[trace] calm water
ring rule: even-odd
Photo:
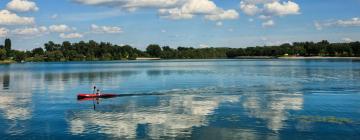
[[[179,61],[139,61],[117,62],[84,62],[62,63],[37,63],[0,65],[0,139],[202,139],[206,140],[231,139],[268,139],[272,140],[285,139],[360,139],[360,61],[350,60],[195,60]],[[77,101],[76,97],[77,93],[91,93],[91,87],[95,84],[106,93],[129,94],[138,94],[143,96],[120,97],[95,101],[95,111],[93,101]],[[150,95],[155,93],[160,95]]]

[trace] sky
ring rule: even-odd
[[[109,42],[120,45],[128,44],[143,50],[149,44],[167,45],[175,48],[179,46],[192,47],[231,47],[235,48],[252,46],[275,45],[292,42],[329,40],[331,42],[348,42],[360,40],[360,0],[0,0],[0,40],[11,38],[14,49],[25,50],[30,50],[37,47],[43,47],[43,44],[49,41],[60,43],[64,41],[77,42],[82,40],[86,41],[91,40]]]

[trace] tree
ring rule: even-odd
[[[8,37],[6,40],[5,38],[5,50],[9,52],[11,49],[11,41]]]
[[[47,42],[49,43],[44,44],[46,51],[55,51],[56,50],[55,45],[55,43],[51,41]]]
[[[35,55],[44,55],[44,50],[41,48],[36,48],[32,50],[32,53],[35,57]]]
[[[4,50],[5,48],[7,55],[6,53],[7,57],[10,57],[11,47],[11,40],[8,38],[6,38],[5,41]]]
[[[146,48],[146,52],[151,56],[156,57],[160,57],[162,50],[160,46],[156,44],[152,44],[150,45]]]
[[[15,57],[15,61],[20,62],[24,61],[26,57],[26,53],[22,51],[14,50],[14,52],[13,52]]]
[[[6,59],[6,53],[7,53],[5,49],[1,49],[0,47],[0,60],[2,60]]]

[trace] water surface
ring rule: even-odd
[[[167,61],[128,61],[94,62],[42,63],[35,63],[0,65],[0,138],[5,139],[202,139],[206,140],[213,139],[271,139],[275,140],[286,139],[359,139],[360,135],[360,61],[352,60],[171,60]],[[84,101],[78,101],[75,96],[79,93],[92,93],[92,85],[96,85],[106,93],[129,94],[137,94],[142,96],[132,96]]]

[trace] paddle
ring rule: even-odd
[[[93,97],[93,107],[94,111],[96,108],[95,103],[95,99]],[[93,94],[95,94],[96,89],[96,85],[95,87],[94,85]]]

